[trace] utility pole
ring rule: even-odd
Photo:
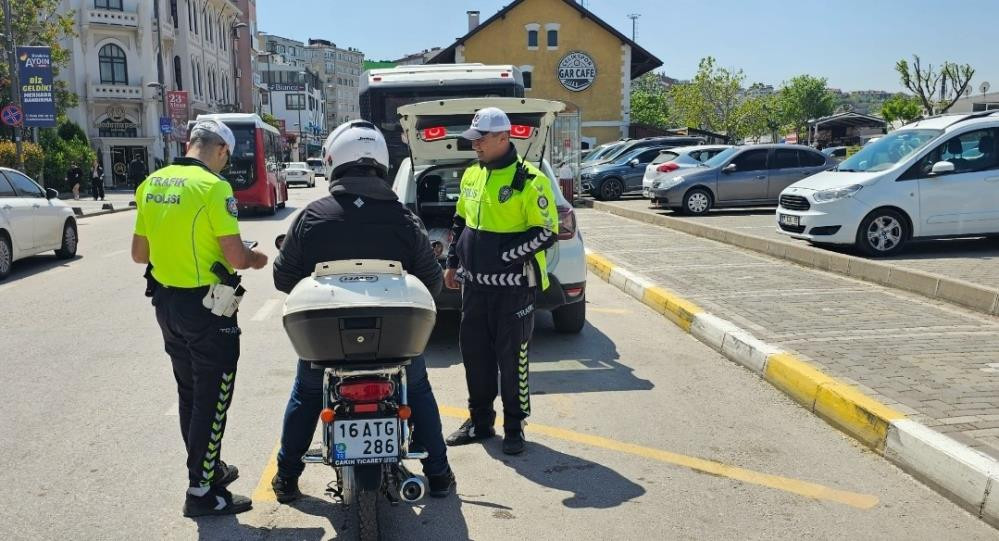
[[[9,0],[3,0],[5,34],[9,56],[9,63],[10,77],[12,82],[11,91],[11,95],[12,103],[21,107],[20,90],[20,84],[16,58],[15,41],[12,32],[12,17]],[[12,126],[14,132],[18,164],[21,171],[25,169],[22,144],[22,127]]]
[[[160,0],[154,0],[154,15],[157,26],[157,70],[163,117],[167,117],[167,107],[166,98],[167,88],[164,81],[163,52],[162,29],[163,23],[163,19],[160,8]],[[159,122],[157,122],[157,129],[163,142],[163,149],[164,155],[163,160],[164,164],[170,163],[170,147],[167,135],[163,133]]]
[[[632,41],[635,41],[636,37],[636,25],[637,21],[642,15],[637,13],[633,13],[626,16],[632,20]]]

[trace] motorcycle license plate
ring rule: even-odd
[[[351,465],[395,461],[399,455],[399,447],[400,427],[398,418],[389,418],[385,419],[364,419],[333,421],[333,443],[331,450],[334,465]]]

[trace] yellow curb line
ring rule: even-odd
[[[259,481],[250,498],[255,502],[271,502],[276,501],[276,496],[271,486],[271,480],[277,472],[277,457],[280,446],[280,441],[274,448],[262,473]]]
[[[565,429],[532,423],[528,423],[525,430],[530,434],[538,434],[557,439],[637,456],[656,461],[679,466],[703,473],[727,478],[820,500],[835,502],[859,509],[871,509],[879,503],[879,499],[873,495],[844,491],[801,480],[762,473],[713,461],[619,441],[603,437],[580,433]],[[452,407],[441,405],[439,408],[442,415],[458,419],[465,419],[469,416],[466,409]],[[501,426],[502,422],[497,422],[497,426]]]
[[[889,428],[893,421],[905,419],[905,415],[865,395],[855,388],[826,374],[808,362],[791,353],[780,351],[768,356],[761,376],[793,399],[838,428],[857,439],[869,447],[883,454]],[[671,321],[689,334],[699,315],[708,314],[694,303],[665,288],[653,285],[641,287],[642,302]],[[609,283],[619,267],[605,257],[595,253],[587,253],[587,262],[591,271]],[[748,364],[733,357],[726,352],[726,356],[743,365]],[[718,345],[711,345],[717,349],[723,349]]]

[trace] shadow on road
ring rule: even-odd
[[[222,517],[207,517],[195,519],[197,524],[199,541],[253,541],[257,540],[318,541],[325,539],[325,531],[321,528],[283,528],[279,527],[271,528],[250,526],[240,523],[237,516],[224,516]]]
[[[541,486],[573,494],[562,501],[565,507],[578,509],[583,508],[605,509],[619,506],[626,502],[639,497],[645,493],[645,489],[608,467],[555,450],[535,441],[529,441],[523,455],[511,457],[501,452],[501,438],[494,438],[483,445],[490,456],[514,470],[523,477]]]
[[[266,215],[261,211],[241,211],[239,217],[240,221],[254,222],[281,221],[298,210],[298,208],[287,203],[284,208],[277,209],[275,215]]]
[[[84,259],[83,255],[78,255],[71,259],[66,260],[57,258],[54,254],[42,254],[22,259],[14,262],[11,268],[11,273],[7,278],[0,282],[0,285],[5,285],[48,271],[61,267],[69,267],[73,266]]]

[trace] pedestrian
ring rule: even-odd
[[[104,178],[104,171],[103,167],[98,159],[95,159],[93,163],[91,175],[91,187],[92,195],[95,201],[105,199]]]
[[[502,449],[505,454],[520,454],[525,448],[523,429],[530,411],[528,351],[533,330],[534,305],[538,288],[547,289],[549,282],[545,251],[557,241],[558,219],[551,182],[539,169],[519,156],[510,139],[511,122],[501,109],[489,107],[479,111],[462,137],[471,141],[479,161],[463,173],[453,225],[444,280],[449,289],[462,289],[462,311],[459,338],[469,395],[469,418],[447,440],[448,445],[462,445],[494,436],[495,411],[493,405],[498,392],[502,394],[504,438]]]
[[[268,263],[267,255],[244,246],[236,217],[237,207],[230,184],[217,175],[227,164],[235,141],[232,132],[221,121],[198,121],[190,133],[188,154],[150,176],[136,191],[137,214],[131,252],[133,261],[147,265],[148,288],[177,383],[181,433],[186,447],[189,484],[183,509],[184,516],[225,515],[247,511],[252,505],[248,498],[231,494],[226,487],[238,477],[238,469],[221,461],[222,438],[231,401],[240,349],[240,332],[236,311],[241,296],[239,287],[232,287],[233,269],[260,269]]]
[[[385,139],[375,126],[367,122],[355,121],[341,125],[329,135],[324,146],[324,156],[331,157],[330,194],[307,205],[292,224],[274,264],[273,275],[276,288],[288,294],[300,280],[311,275],[317,263],[336,260],[375,259],[399,261],[406,271],[420,279],[435,296],[442,289],[442,270],[432,253],[428,236],[418,218],[399,201],[388,180],[389,156]],[[302,458],[311,444],[323,403],[323,369],[311,368],[311,363],[299,360],[296,377],[285,413],[276,475],[272,478],[272,487],[280,503],[290,502],[302,496],[297,482],[304,469]],[[448,462],[438,407],[428,377],[424,357],[418,356],[406,368],[407,390],[414,426],[414,444],[426,450],[429,457],[421,462],[431,497],[447,497],[456,483]],[[335,239],[351,239],[351,242],[336,242]]]
[[[71,188],[73,194],[74,200],[79,200],[80,184],[82,183],[83,173],[77,162],[74,161],[69,169],[67,173],[67,183]]]
[[[148,173],[146,166],[142,159],[137,156],[128,164],[127,171],[127,181],[131,189],[136,189],[141,182],[145,179]]]

